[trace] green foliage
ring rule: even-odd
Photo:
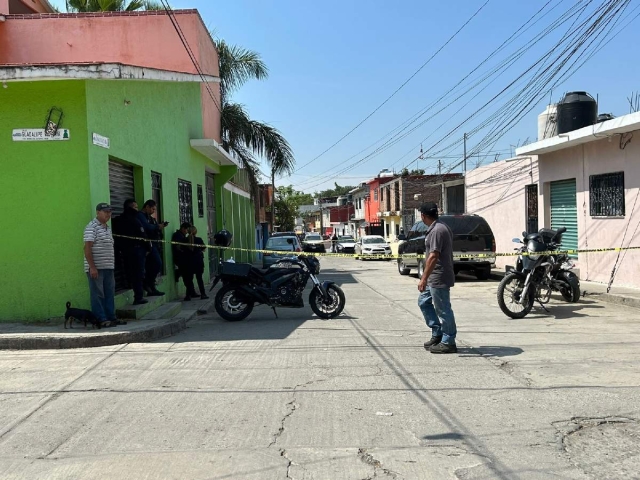
[[[422,169],[414,169],[410,171],[405,167],[406,168],[403,168],[400,174],[403,177],[412,175],[424,175],[426,170]]]
[[[124,0],[67,0],[66,7],[68,12],[109,12],[149,10],[158,10],[163,9],[162,5],[150,0],[131,0],[127,2]]]
[[[356,187],[354,186],[341,186],[334,182],[334,188],[321,191],[316,193],[315,196],[321,198],[338,196],[345,195]]]

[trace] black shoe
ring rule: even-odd
[[[133,305],[138,305],[147,304],[148,302],[148,300],[144,299],[136,299],[138,300],[134,300]]]
[[[433,346],[439,344],[441,341],[442,337],[438,337],[432,336],[430,340],[424,343],[424,348],[428,350]]]
[[[156,289],[155,289],[148,292],[147,296],[162,296],[166,294],[163,292],[161,292]]]
[[[114,325],[127,325],[127,321],[116,319],[111,320],[109,321]]]
[[[184,299],[184,301],[191,301],[191,297],[190,296],[186,296]]]
[[[205,294],[203,294],[199,297],[203,300],[209,299],[209,297]]]
[[[455,344],[448,344],[440,343],[431,347],[430,348],[430,352],[434,354],[442,354],[457,353],[457,348]]]

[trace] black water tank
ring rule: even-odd
[[[570,132],[587,126],[594,125],[597,120],[597,104],[594,98],[585,92],[571,92],[566,94],[557,107],[557,118],[558,134]]]

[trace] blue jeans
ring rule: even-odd
[[[93,279],[88,272],[87,276],[89,283],[91,310],[101,322],[106,321],[111,321],[116,319],[115,306],[115,281],[113,269],[98,269],[98,279]]]
[[[432,336],[437,337],[442,337],[441,343],[454,345],[457,331],[454,314],[451,307],[450,300],[450,288],[441,288],[427,287],[425,291],[421,293],[418,300],[418,304],[424,316],[427,325],[432,331]]]

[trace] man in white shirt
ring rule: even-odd
[[[111,230],[107,223],[111,219],[112,207],[106,203],[99,203],[96,207],[96,217],[86,227],[84,231],[84,268],[88,278],[90,291],[91,309],[101,323],[103,327],[110,326],[120,323],[116,320],[115,306],[115,284],[114,271],[115,265],[114,242]]]

